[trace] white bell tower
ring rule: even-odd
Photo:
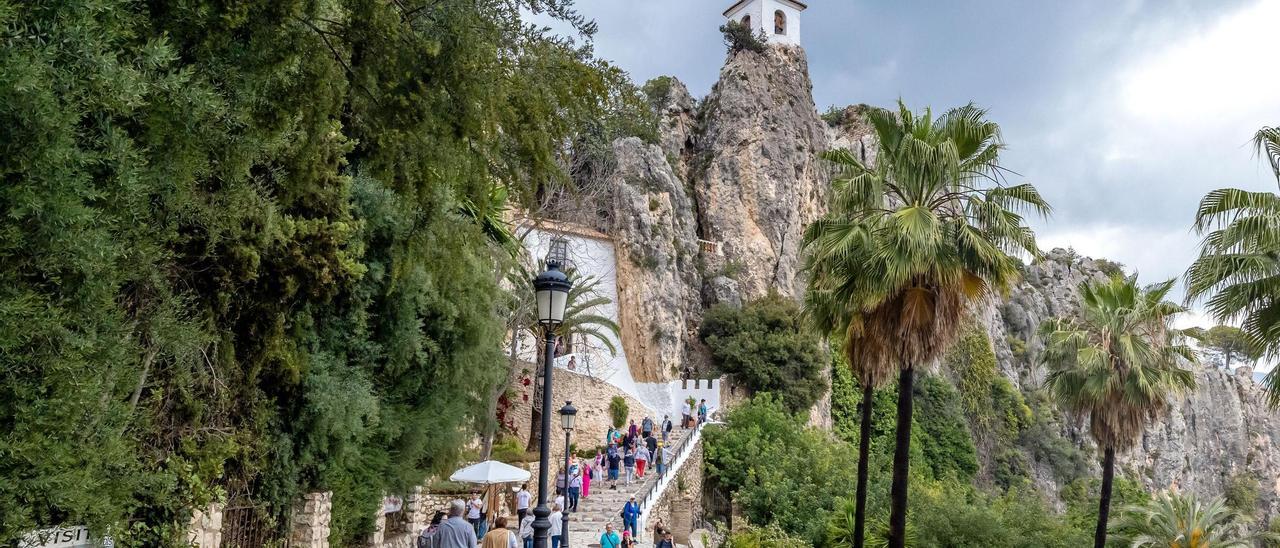
[[[727,20],[740,22],[752,28],[753,33],[762,32],[767,36],[769,44],[777,44],[800,45],[800,13],[807,9],[806,3],[794,0],[737,0],[723,14]]]

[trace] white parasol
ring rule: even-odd
[[[465,467],[453,473],[450,477],[450,481],[486,485],[520,482],[526,481],[532,476],[529,471],[497,461],[490,460]]]

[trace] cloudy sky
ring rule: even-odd
[[[1197,239],[1189,230],[1195,206],[1206,190],[1226,186],[1275,191],[1275,182],[1248,144],[1260,126],[1280,124],[1280,70],[1274,58],[1275,26],[1280,20],[1280,0],[1097,0],[1050,3],[1007,0],[948,2],[857,0],[811,0],[802,20],[802,41],[808,53],[817,107],[863,103],[888,107],[900,97],[910,106],[943,109],[972,101],[986,107],[1003,128],[1009,148],[1003,162],[1040,188],[1057,210],[1052,219],[1037,226],[1044,247],[1074,246],[1081,254],[1111,258],[1139,271],[1146,282],[1180,276],[1195,254]],[[707,94],[726,56],[717,28],[731,0],[579,0],[579,10],[599,23],[596,52],[630,72],[637,83],[665,73],[682,79],[698,97]]]

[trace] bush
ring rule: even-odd
[[[490,459],[503,462],[524,462],[529,460],[524,445],[514,438],[506,438],[494,444],[491,451]]]
[[[778,396],[792,412],[808,410],[826,390],[822,372],[825,360],[822,354],[819,338],[800,326],[798,304],[773,293],[768,297],[746,304],[742,309],[720,304],[708,311],[699,330],[700,337],[709,347],[714,364],[721,372],[732,375],[753,392],[769,392]]]
[[[625,399],[620,396],[613,396],[610,402],[609,409],[612,426],[619,429],[625,425],[629,414],[629,408]]]
[[[1225,501],[1228,507],[1244,515],[1252,515],[1256,512],[1259,499],[1259,483],[1257,479],[1245,472],[1239,472],[1229,478],[1224,491]]]
[[[775,526],[765,527],[756,527],[748,526],[743,530],[729,535],[721,545],[721,548],[806,548],[813,545],[804,540],[790,536],[784,531]]]
[[[822,431],[807,427],[799,417],[788,412],[777,398],[767,394],[758,396],[728,412],[725,424],[709,427],[704,435],[705,469],[708,478],[717,486],[732,492],[744,515],[751,523],[765,526],[776,525],[789,534],[806,538],[816,545],[824,538],[827,514],[834,508],[837,497],[850,495],[855,485],[856,455],[854,448]]]
[[[765,51],[767,43],[767,36],[763,31],[753,34],[752,29],[736,21],[730,21],[718,28],[724,36],[724,41],[730,53],[734,53],[745,50],[761,53]]]

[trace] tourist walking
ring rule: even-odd
[[[580,468],[578,473],[573,475],[569,480],[568,495],[568,503],[567,510],[570,512],[578,512],[578,502],[581,495],[583,476]]]
[[[484,503],[478,492],[472,492],[472,498],[468,505],[466,520],[473,526],[477,539],[483,535],[482,531]]]
[[[664,524],[663,520],[659,517],[660,518],[656,518],[655,523],[653,527],[653,534],[652,538],[656,540],[664,538],[665,535],[668,531]]]
[[[652,418],[645,416],[642,422],[641,428],[642,438],[648,438],[652,434],[654,425]]]
[[[628,428],[628,432],[627,434],[629,438],[634,438],[638,432],[638,428],[633,418],[632,419]]]
[[[662,430],[661,436],[664,443],[668,441],[670,433],[673,428],[672,422],[669,418],[669,415],[664,415],[664,418],[661,430]]]
[[[706,400],[702,399],[698,407],[698,424],[702,424],[706,422],[708,412],[708,408],[706,404]]]
[[[555,492],[558,495],[562,495],[565,493],[566,483],[566,477],[565,470],[561,469],[558,473],[556,477],[556,481]]]
[[[600,542],[601,548],[620,548],[622,540],[619,534],[614,529],[612,523],[607,523],[605,527],[605,532],[601,535]]]
[[[673,462],[674,454],[669,446],[665,446],[660,448],[661,456],[660,456],[663,466],[664,471],[672,466]]]
[[[481,542],[481,548],[516,548],[516,535],[507,529],[507,519],[504,515],[495,519],[494,528],[487,533],[483,538]]]
[[[528,490],[528,485],[524,483],[516,494],[517,510],[518,520],[523,521],[524,517],[529,514],[531,499],[531,494]]]
[[[589,496],[590,484],[594,474],[595,468],[593,460],[591,464],[584,463],[582,469],[581,477],[582,485],[581,497],[586,498]]]
[[[682,429],[686,429],[691,425],[694,409],[694,402],[692,398],[688,398],[682,406]]]
[[[621,548],[636,548],[636,540],[635,536],[631,535],[629,531],[624,530],[622,539]]]
[[[551,527],[549,531],[549,535],[551,540],[551,548],[559,548],[563,526],[563,520],[562,507],[558,504],[553,504],[552,509],[552,513],[549,517]]]
[[[619,468],[621,461],[620,449],[615,445],[610,445],[608,449],[608,478],[610,482],[610,489],[616,490],[619,473]]]
[[[632,495],[624,506],[621,512],[621,516],[623,521],[624,538],[629,532],[633,537],[637,535],[637,525],[640,514],[640,509],[639,505],[636,501],[636,497]]]
[[[649,459],[649,453],[645,445],[638,445],[636,452],[636,462],[637,476],[640,478],[644,478],[645,474],[645,470]]]
[[[468,512],[467,503],[459,499],[455,499],[450,503],[448,511],[448,519],[443,522],[431,538],[431,548],[475,548],[478,543],[478,538],[475,532],[475,525],[470,523],[463,518],[464,513]]]
[[[446,512],[437,511],[433,517],[429,525],[420,534],[417,540],[417,548],[431,548],[431,540],[441,525],[446,516]]]
[[[657,448],[658,442],[656,438],[652,436],[648,436],[645,440],[645,445],[649,452],[650,461],[654,460],[654,456]]]
[[[523,548],[533,548],[533,529],[532,525],[535,518],[531,512],[521,519],[519,529],[519,535],[523,543]]]
[[[635,476],[636,459],[635,459],[636,453],[634,445],[630,445],[625,448],[623,459],[623,464],[625,472],[625,485],[630,486]]]
[[[654,548],[675,548],[673,536],[672,532],[666,532],[660,537],[655,537],[660,539],[655,544]]]

